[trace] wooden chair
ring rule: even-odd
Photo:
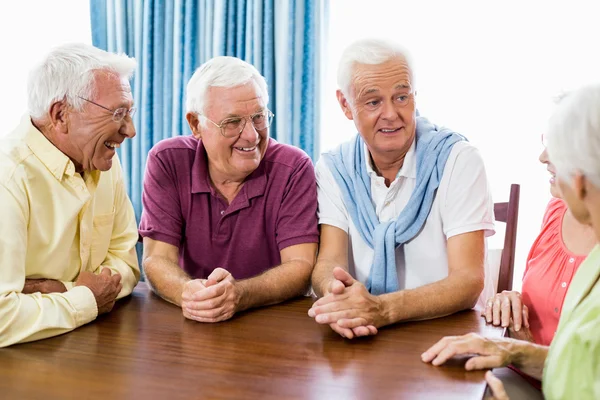
[[[504,222],[506,225],[504,244],[502,251],[499,272],[499,276],[497,288],[497,293],[507,290],[512,290],[517,232],[520,191],[520,185],[512,183],[508,202],[494,203],[494,210],[496,221]]]

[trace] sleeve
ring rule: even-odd
[[[117,162],[111,169],[115,175],[113,178],[115,182],[115,214],[113,228],[107,255],[104,261],[94,273],[100,273],[103,267],[109,267],[112,271],[121,274],[122,289],[117,298],[117,300],[130,294],[139,281],[140,273],[137,255],[135,247],[138,240],[138,234],[134,210],[131,202],[126,192],[122,175],[121,167],[116,157]]]
[[[483,160],[479,151],[467,142],[456,144],[449,158],[444,171],[443,181],[447,179],[445,191],[441,193],[443,200],[441,204],[443,228],[447,238],[465,233],[481,230],[485,230],[485,236],[491,236],[495,233],[493,203],[490,187],[487,177]],[[454,163],[451,161],[455,153]]]
[[[316,165],[317,192],[318,194],[318,212],[319,224],[324,224],[334,226],[348,233],[349,227],[349,218],[340,190],[323,158],[321,158]]]
[[[81,286],[73,288],[64,293],[40,294],[42,293],[26,294],[22,293],[26,277],[26,252],[28,239],[27,230],[29,215],[28,199],[24,191],[10,190],[0,183],[0,222],[0,284],[0,348],[17,343],[32,341],[54,336],[70,331],[95,319],[97,315],[97,308],[94,296],[89,288]]]
[[[184,224],[180,201],[176,185],[177,180],[174,172],[169,168],[168,160],[164,161],[159,157],[162,153],[151,151],[148,157],[143,186],[142,200],[143,206],[139,232],[141,236],[160,241],[179,247],[182,240],[182,232]]]
[[[295,169],[287,183],[277,218],[277,226],[276,230],[278,247],[280,251],[289,246],[306,243],[318,243],[319,237],[317,219],[317,194],[314,169],[310,158],[304,157]]]

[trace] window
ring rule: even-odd
[[[55,0],[49,1],[41,0],[33,1],[8,1],[0,4],[0,52],[3,56],[1,65],[0,84],[3,94],[0,98],[0,109],[2,113],[0,120],[0,136],[5,135],[17,126],[23,114],[27,111],[26,106],[27,92],[26,87],[28,73],[30,69],[50,48],[63,43],[72,42],[80,42],[91,43],[91,36],[89,6],[89,1],[77,0]]]
[[[337,64],[342,51],[349,44],[358,38],[377,37],[396,41],[408,49],[414,61],[417,84],[417,103],[419,111],[434,123],[447,126],[463,134],[480,149],[485,161],[495,201],[507,201],[511,182],[521,184],[520,216],[515,271],[515,289],[519,289],[528,251],[539,231],[543,213],[549,198],[549,175],[537,159],[542,149],[540,139],[552,110],[555,96],[566,90],[600,79],[600,54],[597,50],[600,27],[597,20],[599,6],[592,2],[507,1],[494,3],[471,0],[460,1],[330,0],[330,18],[326,60],[327,70],[324,75],[321,149],[325,151],[350,138],[356,131],[352,122],[345,119],[335,98]],[[490,245],[500,244],[504,232],[500,230]]]

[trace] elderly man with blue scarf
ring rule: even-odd
[[[320,298],[308,312],[319,324],[327,324],[343,337],[351,338],[376,334],[378,328],[402,321],[435,318],[474,307],[484,287],[485,237],[494,234],[493,204],[481,154],[463,136],[438,126],[419,116],[416,110],[414,74],[406,54],[395,44],[377,40],[361,40],[344,50],[339,66],[337,98],[346,117],[353,121],[358,131],[354,138],[322,156],[316,167],[319,197],[320,250],[312,278],[313,289]]]

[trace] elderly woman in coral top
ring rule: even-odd
[[[456,355],[475,355],[466,362],[465,369],[470,370],[495,368],[512,364],[527,374],[542,381],[545,399],[600,399],[600,276],[600,84],[585,87],[569,95],[561,101],[551,121],[547,138],[548,157],[556,169],[556,182],[573,218],[583,225],[590,226],[594,234],[594,247],[574,275],[570,284],[564,281],[568,289],[560,315],[560,320],[550,347],[512,338],[492,339],[483,338],[475,334],[444,338],[421,355],[424,362],[440,365]],[[508,399],[501,382],[488,371],[486,378],[496,399]],[[562,288],[561,273],[547,276],[542,274],[536,283],[549,285],[547,290]],[[545,326],[538,337],[544,338]],[[548,294],[548,303],[556,300]],[[513,331],[517,330],[513,315]],[[566,228],[563,220],[562,234]]]
[[[571,281],[580,264],[582,263],[596,243],[593,228],[577,221],[563,200],[556,179],[556,169],[549,160],[546,148],[539,157],[541,163],[545,164],[550,175],[550,191],[553,198],[548,205],[543,220],[541,231],[530,250],[523,279],[522,294],[516,291],[503,291],[488,300],[482,314],[488,323],[508,328],[508,336],[547,346],[551,343],[557,328],[564,300]]]

